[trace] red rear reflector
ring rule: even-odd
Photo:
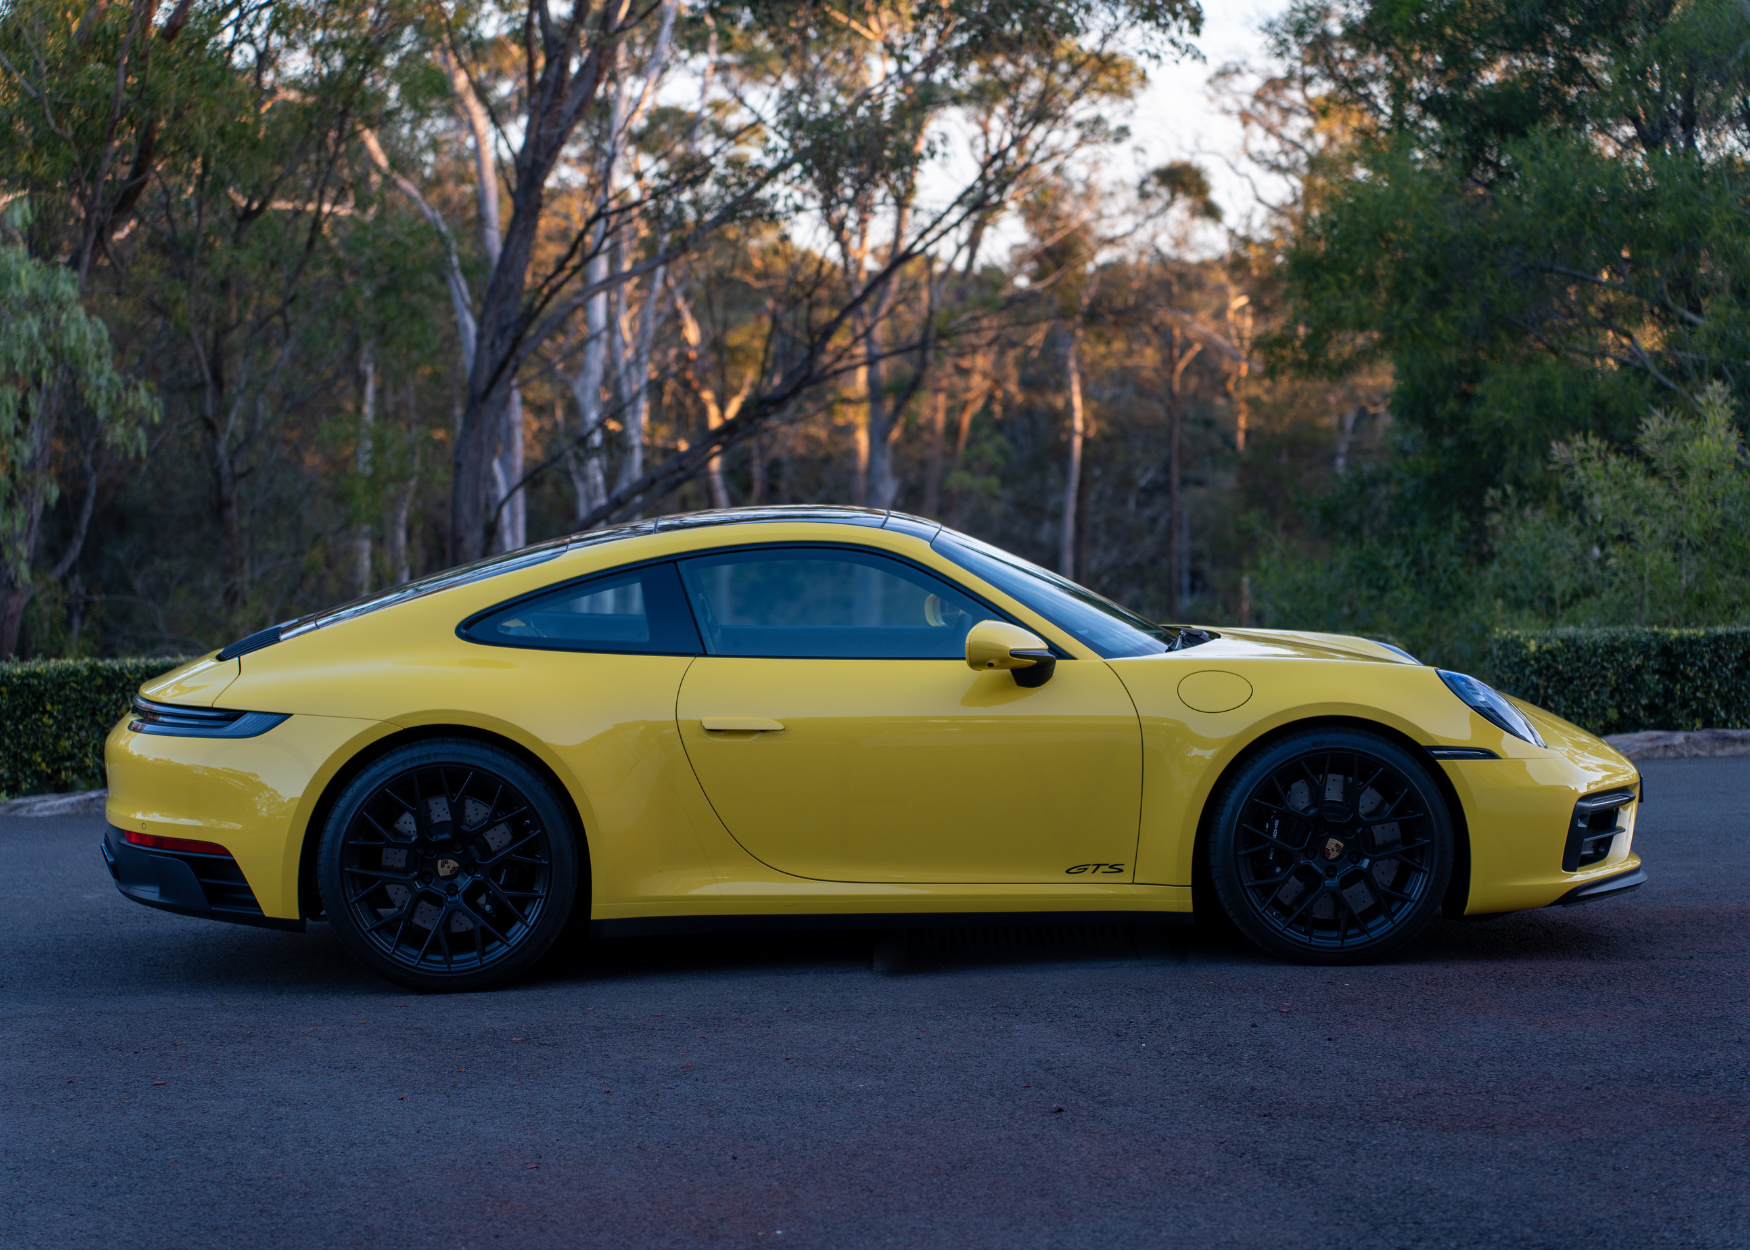
[[[209,842],[153,835],[131,831],[124,831],[124,840],[132,844],[155,849],[192,853],[229,856],[229,852],[223,846]]]

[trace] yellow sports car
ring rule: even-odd
[[[1347,636],[1156,625],[1052,573],[931,521],[863,508],[782,507],[685,514],[577,535],[486,560],[252,635],[149,683],[107,740],[107,861],[124,895],[173,912],[293,930],[323,918],[362,962],[401,985],[469,989],[521,973],[573,923],[599,935],[751,928],[873,928],[957,919],[1170,922],[1219,905],[1261,947],[1317,964],[1377,959],[1409,942],[1437,913],[1480,915],[1609,897],[1645,881],[1630,843],[1642,783],[1634,766],[1591,734],[1468,677],[1426,667],[1393,646]]]

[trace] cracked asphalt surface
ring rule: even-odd
[[[1652,881],[1630,898],[1473,924],[1442,923],[1389,965],[1330,970],[1284,965],[1251,950],[1229,931],[1051,927],[913,932],[902,975],[870,971],[871,939],[854,935],[617,940],[548,963],[532,979],[495,993],[429,998],[397,990],[353,965],[324,925],[301,937],[173,917],[122,900],[101,865],[97,818],[0,820],[9,889],[0,927],[0,1246],[289,1247],[569,1246],[1328,1247],[1750,1245],[1750,1010],[1750,759],[1650,761],[1638,838]]]

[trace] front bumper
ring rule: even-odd
[[[102,844],[102,854],[120,892],[130,900],[174,913],[288,931],[304,931],[304,920],[265,916],[241,871],[232,856],[149,849],[126,842],[122,830],[110,825]]]

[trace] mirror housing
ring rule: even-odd
[[[975,670],[1009,670],[1018,686],[1039,687],[1049,680],[1055,668],[1056,658],[1042,639],[1024,628],[998,620],[986,620],[973,625],[965,640],[966,662]]]

